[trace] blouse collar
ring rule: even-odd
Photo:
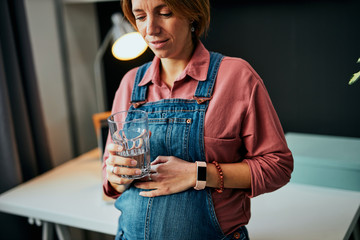
[[[193,54],[188,64],[181,74],[177,77],[176,81],[180,81],[186,78],[186,76],[190,76],[193,79],[199,81],[205,81],[207,77],[207,74],[210,61],[210,54],[209,52],[200,41],[199,41]],[[142,80],[140,81],[139,86],[143,86],[151,82],[160,86],[161,85],[160,74],[160,58],[155,56],[148,70],[145,74]]]

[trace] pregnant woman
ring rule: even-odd
[[[149,118],[151,166],[151,172],[149,176],[136,180],[125,178],[121,175],[138,175],[140,170],[132,167],[137,164],[134,159],[121,157],[115,153],[121,151],[121,147],[113,143],[109,135],[104,156],[103,170],[104,174],[103,189],[107,195],[116,199],[115,205],[121,212],[116,239],[138,240],[143,239],[159,240],[166,239],[198,240],[237,239],[249,239],[246,226],[250,218],[250,199],[264,193],[273,191],[283,186],[289,181],[293,167],[293,157],[287,145],[281,125],[262,80],[250,65],[244,60],[208,51],[198,38],[207,31],[210,21],[210,6],[208,0],[123,0],[121,3],[124,14],[143,37],[155,55],[153,61],[131,70],[123,77],[114,99],[112,113],[135,109],[147,112]]]

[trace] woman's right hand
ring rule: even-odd
[[[132,179],[121,177],[121,175],[137,175],[141,174],[141,169],[130,168],[137,165],[137,161],[131,158],[120,157],[117,153],[123,150],[122,146],[112,143],[107,145],[107,149],[109,153],[109,156],[106,161],[106,166],[107,178],[110,183],[118,192],[122,192],[126,190],[129,185],[134,181]]]

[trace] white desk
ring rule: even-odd
[[[0,211],[41,220],[46,223],[54,223],[114,235],[116,231],[119,213],[112,204],[107,204],[102,201],[101,186],[101,168],[97,149],[70,161],[28,182],[0,195]],[[359,217],[360,192],[356,192],[304,185],[290,183],[278,191],[260,196],[252,199],[252,217],[248,226],[251,240],[272,240],[321,239],[332,240],[347,239],[353,228],[355,223],[354,219]]]
[[[31,218],[47,223],[48,222],[114,235],[116,232],[119,212],[112,204],[106,203],[102,200],[101,167],[101,163],[98,156],[98,150],[94,150],[66,163],[30,181],[20,185],[0,195],[0,211]],[[69,238],[65,235],[63,239]],[[49,231],[45,228],[44,231]]]

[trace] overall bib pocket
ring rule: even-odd
[[[192,122],[192,118],[149,118],[149,128],[151,132],[150,145],[156,147],[151,149],[151,158],[152,160],[161,155],[164,156],[174,156],[190,162],[189,155],[189,135]],[[178,146],[180,141],[182,146]],[[176,144],[177,148],[173,148]]]

